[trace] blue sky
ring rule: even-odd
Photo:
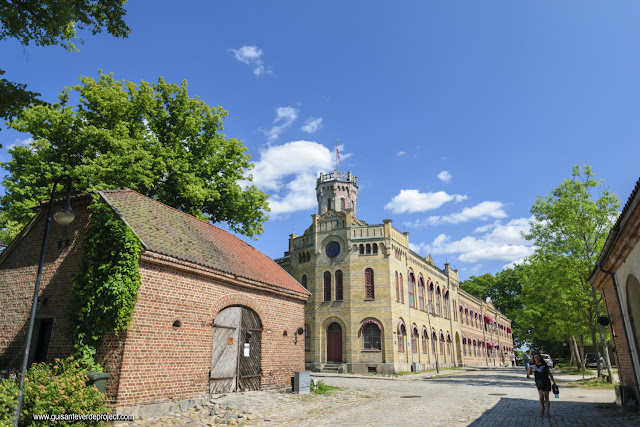
[[[12,40],[0,42],[0,57],[8,79],[23,82],[52,102],[64,86],[74,84],[81,75],[97,77],[99,68],[121,80],[155,82],[160,75],[168,82],[188,81],[190,94],[229,111],[224,133],[245,143],[256,165],[253,174],[257,185],[271,194],[272,214],[260,239],[249,243],[273,258],[283,256],[290,232],[303,233],[316,210],[315,176],[334,167],[335,140],[339,141],[342,160],[340,171],[353,171],[359,182],[358,217],[374,225],[389,216],[397,229],[409,231],[412,248],[422,255],[431,254],[440,267],[447,261],[460,270],[461,278],[498,271],[532,253],[532,247],[519,236],[526,228],[535,197],[547,194],[569,176],[574,164],[588,164],[624,204],[639,177],[640,131],[640,28],[637,24],[640,3],[628,1],[504,1],[460,2],[414,1],[284,2],[149,1],[128,3],[126,21],[133,31],[127,40],[84,34],[80,52],[70,54],[59,47],[25,47]],[[0,160],[8,160],[7,147],[27,141],[30,136],[5,129],[0,133]]]

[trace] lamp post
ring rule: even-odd
[[[76,215],[71,208],[70,201],[72,190],[72,183],[69,175],[62,175],[55,180],[53,186],[47,214],[39,265],[32,304],[30,319],[25,348],[20,379],[19,389],[16,412],[14,419],[14,427],[18,426],[23,399],[24,380],[27,368],[35,319],[40,284],[45,257],[48,235],[52,216],[60,225],[67,225],[74,221]],[[64,179],[67,179],[67,188],[66,199],[62,208],[59,209],[52,215],[56,185]]]

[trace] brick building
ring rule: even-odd
[[[275,261],[312,292],[305,309],[305,339],[306,367],[311,370],[327,370],[390,373],[415,369],[434,369],[437,362],[440,367],[468,365],[496,365],[507,362],[513,349],[510,320],[497,310],[490,301],[483,301],[458,288],[458,271],[445,264],[443,269],[436,266],[431,256],[423,258],[409,248],[409,233],[398,231],[388,218],[380,224],[368,224],[356,218],[358,190],[357,178],[350,173],[321,174],[317,181],[318,214],[313,215],[312,225],[301,236],[290,234],[288,253]]]
[[[107,385],[107,394],[115,407],[123,407],[207,397],[210,392],[288,387],[293,373],[304,369],[304,344],[302,335],[304,324],[304,305],[310,293],[269,258],[241,240],[221,229],[128,189],[97,192],[102,203],[107,203],[141,240],[143,249],[139,264],[141,283],[129,330],[106,336],[99,351],[98,360],[112,376]],[[69,226],[61,226],[52,222],[42,280],[30,361],[50,361],[72,355],[73,347],[64,310],[69,301],[72,278],[80,266],[90,217],[88,207],[93,201],[92,194],[72,198],[72,206],[79,216]],[[46,215],[44,205],[28,225],[0,256],[0,352],[2,368],[19,366],[22,359]],[[248,343],[248,358],[243,351]]]
[[[602,293],[605,308],[608,318],[614,352],[620,383],[616,388],[617,402],[624,405],[632,399],[637,403],[640,396],[638,386],[640,382],[640,232],[640,179],[634,189],[616,222],[609,234],[603,249],[597,260],[597,266],[591,275],[590,282],[594,288]]]

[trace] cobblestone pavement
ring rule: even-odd
[[[323,376],[312,374],[312,378],[320,379],[327,384],[343,388],[328,395],[299,395],[270,392],[232,393],[215,397],[209,405],[174,414],[169,416],[116,424],[120,426],[149,426],[162,425],[203,426],[223,422],[226,417],[228,424],[271,426],[306,426],[329,425],[356,426],[594,426],[625,426],[640,425],[640,414],[621,411],[615,404],[614,390],[589,390],[563,386],[563,381],[580,378],[560,375],[556,376],[560,387],[560,398],[551,400],[551,418],[541,417],[537,392],[532,379],[528,380],[520,370],[505,368],[465,371],[444,371],[437,378],[431,373],[384,379],[375,377],[344,375]],[[219,417],[212,417],[210,413],[217,413]]]

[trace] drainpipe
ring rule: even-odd
[[[617,302],[621,317],[622,327],[629,354],[632,369],[635,382],[635,386],[636,400],[640,398],[640,388],[636,368],[633,357],[633,349],[630,343],[627,330],[627,324],[625,319],[625,315],[621,303],[618,288],[616,282],[614,273],[603,269],[601,264],[598,264],[598,269],[602,272],[606,274],[610,275],[615,293]],[[607,251],[607,257],[609,252]]]

